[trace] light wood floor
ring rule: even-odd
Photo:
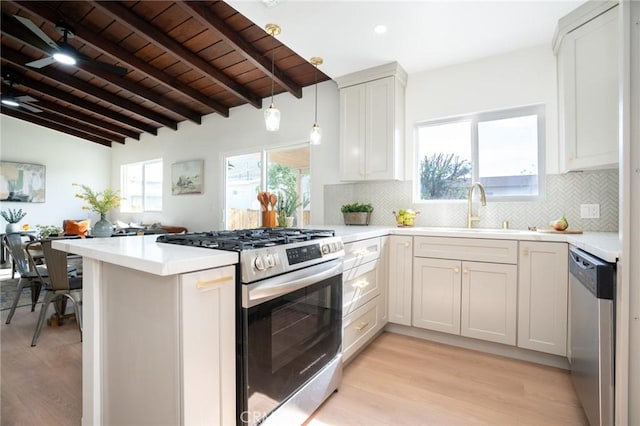
[[[385,332],[357,358],[346,367],[341,388],[306,422],[310,426],[347,425],[588,425],[579,406],[566,371],[452,347]],[[30,343],[38,313],[31,313],[28,308],[18,308],[10,326],[4,324],[8,311],[2,311],[0,384],[1,392],[0,416],[2,425],[55,425],[68,426],[81,425],[81,343],[75,322],[69,322],[60,327],[45,327],[36,348],[31,348]]]
[[[330,397],[306,424],[310,426],[335,425],[521,425],[588,425],[571,384],[569,373],[563,370],[458,348],[391,333],[384,333],[347,366],[339,392]]]

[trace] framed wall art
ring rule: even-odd
[[[203,166],[204,160],[191,160],[189,161],[177,162],[172,164],[172,195],[195,194],[199,194],[203,193]]]
[[[0,161],[0,201],[5,202],[24,202],[45,203],[45,185],[46,181],[45,169],[44,165],[16,162]]]

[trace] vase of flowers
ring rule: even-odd
[[[109,210],[119,207],[122,199],[118,190],[114,190],[110,188],[106,188],[103,192],[95,192],[86,185],[74,184],[72,185],[79,186],[83,191],[75,195],[89,204],[88,206],[83,206],[82,210],[89,210],[100,214],[100,220],[94,224],[91,234],[96,237],[110,237],[113,232],[113,225],[106,219],[106,215]]]
[[[20,232],[21,228],[19,222],[28,214],[21,209],[8,209],[0,212],[0,215],[4,218],[7,223],[5,232],[8,234],[11,233]]]

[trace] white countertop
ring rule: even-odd
[[[335,230],[337,235],[342,237],[344,243],[348,243],[353,241],[387,235],[434,236],[462,238],[508,239],[515,240],[562,242],[569,243],[591,254],[609,262],[615,262],[620,256],[621,251],[618,233],[614,232],[586,232],[582,234],[569,234],[543,233],[535,231],[508,229],[509,230],[475,228],[471,229],[463,228],[429,227],[403,227],[363,226],[334,226],[326,225],[312,228]]]
[[[234,264],[238,262],[238,254],[234,252],[181,246],[156,242],[157,235],[103,238],[58,240],[53,242],[53,248],[141,271],[163,276],[190,272]],[[504,230],[426,227],[411,227],[405,228],[378,226],[310,226],[317,229],[331,229],[347,243],[363,239],[389,235],[434,236],[465,238],[479,238],[567,242],[591,254],[609,262],[615,262],[620,256],[620,245],[617,232],[587,232],[583,234],[552,234],[521,230]]]
[[[105,238],[75,239],[54,240],[52,246],[56,249],[80,255],[89,258],[157,275],[164,276],[178,274],[236,264],[238,260],[238,254],[235,252],[189,247],[163,243],[156,243],[157,235],[149,235],[145,236],[129,236]]]

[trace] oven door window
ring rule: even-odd
[[[331,278],[248,309],[247,316],[247,391],[249,412],[266,415],[283,402],[340,352],[342,325],[341,274]]]

